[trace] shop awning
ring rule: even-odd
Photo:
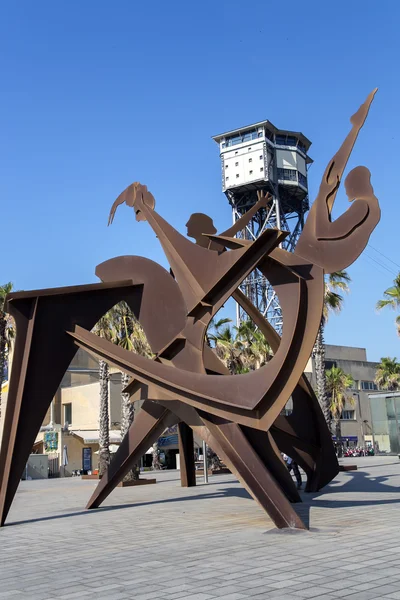
[[[71,433],[76,436],[81,438],[85,444],[99,444],[99,430],[72,430]],[[109,435],[110,443],[117,443],[117,444],[121,443],[121,434],[119,430],[110,430]]]

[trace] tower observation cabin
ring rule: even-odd
[[[267,228],[278,228],[289,233],[281,246],[288,251],[293,251],[303,227],[305,215],[309,209],[307,171],[312,161],[308,154],[311,143],[302,133],[278,129],[268,120],[213,136],[220,149],[222,188],[232,208],[234,223],[257,202],[257,192],[260,190],[271,195],[271,200],[265,208],[258,212],[247,227],[238,236],[254,240]],[[254,271],[241,285],[242,290],[280,334],[282,329],[282,317],[278,299],[274,291],[259,271]],[[238,305],[237,319],[239,323],[248,317]]]

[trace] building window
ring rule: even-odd
[[[253,174],[253,170],[250,170],[249,173],[250,175]]]
[[[341,416],[341,420],[355,420],[355,410],[343,410]]]
[[[276,135],[276,143],[277,145],[290,146],[297,146],[298,141],[296,137],[287,135]]]
[[[249,162],[252,162],[252,158],[249,158]]]
[[[280,180],[293,181],[297,181],[297,171],[294,169],[290,169],[278,168],[277,171],[278,179]]]
[[[237,162],[235,162],[235,166],[238,166],[239,163]]]
[[[336,361],[325,360],[325,370],[329,370],[333,367],[337,368],[337,364]]]
[[[227,163],[225,166],[225,169],[227,169],[229,165]]]
[[[261,160],[263,160],[263,155],[260,155],[259,158]]]
[[[248,151],[251,151],[252,148],[250,147],[249,146]]]
[[[239,154],[238,153],[238,151],[235,151],[235,155]]]
[[[227,176],[226,179],[227,182],[229,180],[229,176]]]
[[[262,166],[260,169],[260,172],[264,172],[262,171],[264,170]]]
[[[238,144],[256,139],[259,137],[263,137],[261,132],[261,136],[258,136],[257,132],[256,130],[252,130],[242,134],[238,134],[226,139],[226,145],[229,146],[237,145]]]
[[[361,381],[361,389],[364,390],[377,390],[378,388],[376,384],[374,382],[370,381]]]
[[[72,421],[72,403],[68,403],[63,405],[64,407],[64,425],[71,425]]]
[[[226,145],[224,141],[221,145],[222,148],[225,148]]]
[[[239,174],[236,174],[236,178],[239,178]]]
[[[263,132],[258,132],[258,138],[261,138],[263,134],[261,133]]]
[[[301,142],[299,140],[297,146],[305,155],[306,153],[306,149],[305,145]]]
[[[298,179],[299,183],[305,187],[307,190],[307,180],[306,176],[299,172],[298,173]]]

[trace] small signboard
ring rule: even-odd
[[[83,448],[82,451],[82,467],[84,471],[91,471],[92,469],[92,449],[90,448]]]

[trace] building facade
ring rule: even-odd
[[[400,392],[390,392],[386,391],[382,392],[369,394],[372,424],[372,430],[374,441],[374,445],[382,452],[393,454],[400,454]]]
[[[374,444],[371,410],[369,396],[377,387],[374,381],[378,363],[368,361],[365,348],[330,345],[325,345],[325,368],[340,367],[346,373],[352,376],[354,383],[353,387],[348,390],[348,398],[343,411],[341,420],[342,442],[345,446],[366,446]],[[315,367],[315,362],[312,357],[307,365],[306,374],[316,390]]]

